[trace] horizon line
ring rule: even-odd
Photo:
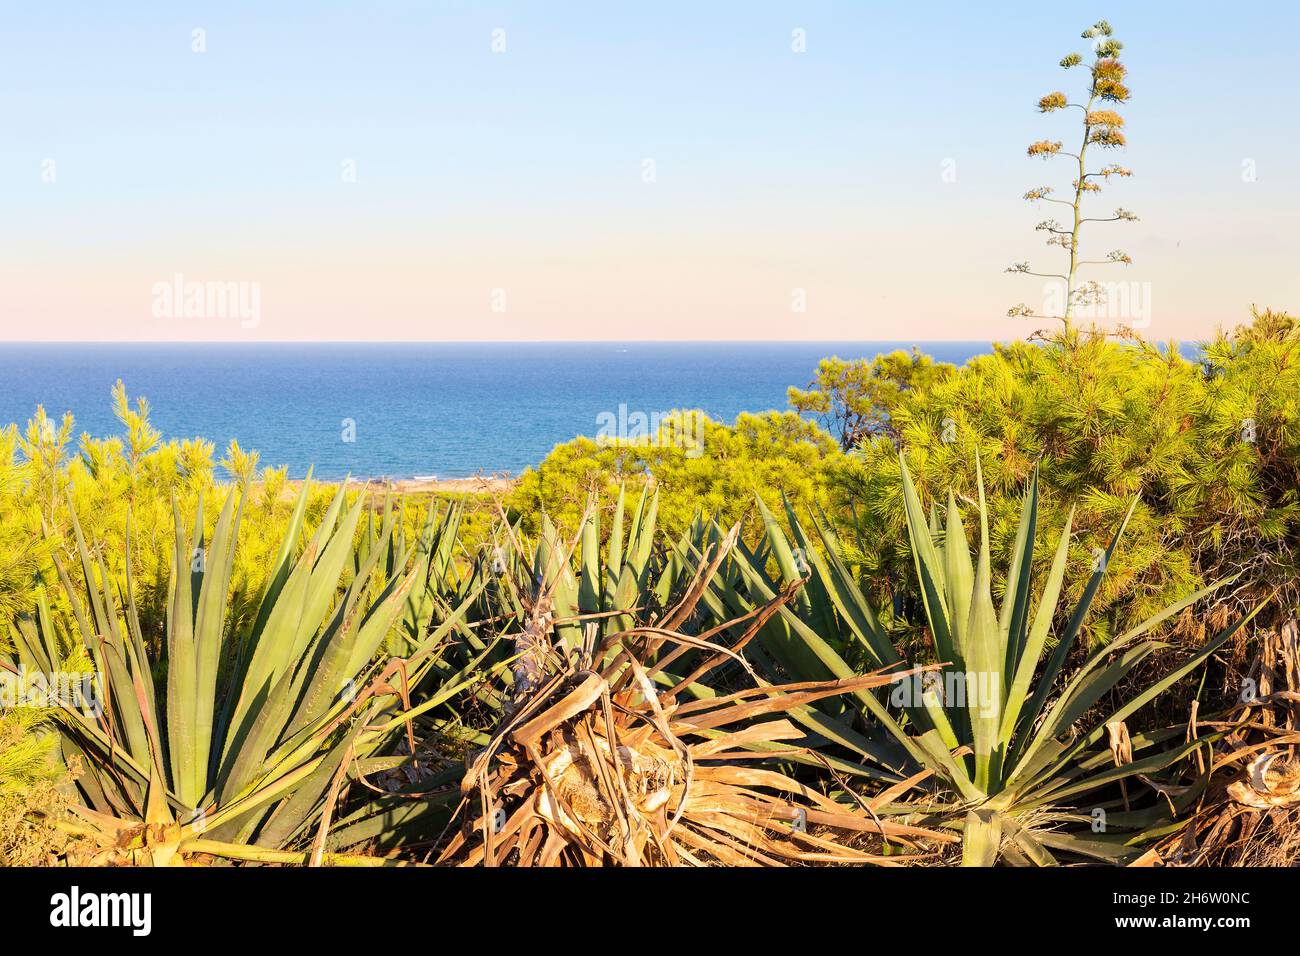
[[[340,339],[192,340],[138,340],[84,339],[72,340],[0,339],[0,346],[13,345],[227,345],[247,346],[268,345],[446,345],[568,344],[609,345],[702,344],[808,344],[839,343],[846,344],[905,343],[910,341],[916,344],[982,344],[1006,340],[994,338],[980,339],[917,338],[913,340],[884,338],[826,338],[822,339],[376,339],[372,340]]]

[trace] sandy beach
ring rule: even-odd
[[[428,492],[443,493],[485,493],[504,494],[514,487],[519,479],[511,477],[489,476],[477,476],[466,478],[442,479],[407,479],[390,482],[395,491],[403,494]]]

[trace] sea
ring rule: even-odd
[[[168,439],[203,437],[215,443],[218,460],[232,437],[246,450],[258,450],[263,465],[287,466],[290,478],[302,478],[310,467],[317,478],[450,478],[519,473],[542,460],[554,446],[578,435],[596,436],[603,422],[650,417],[676,409],[700,409],[716,420],[732,422],[739,413],[788,409],[787,387],[808,385],[822,357],[864,358],[910,346],[910,342],[855,342],[275,343],[0,343],[0,422],[25,426],[39,404],[56,419],[70,411],[75,418],[75,433],[101,437],[123,433],[112,409],[111,388],[121,378],[132,401],[147,397],[152,425]],[[992,349],[989,342],[927,342],[920,348],[939,360],[960,364]]]

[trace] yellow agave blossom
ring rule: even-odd
[[[1126,140],[1123,134],[1117,130],[1109,128],[1096,128],[1089,134],[1088,141],[1103,147],[1120,147],[1126,145]]]
[[[1098,95],[1104,100],[1115,102],[1126,102],[1129,97],[1129,89],[1122,83],[1107,80],[1098,82],[1095,89]]]
[[[1099,58],[1092,66],[1093,77],[1119,82],[1125,77],[1127,70],[1125,65],[1115,57]]]
[[[1038,105],[1040,112],[1048,112],[1063,108],[1069,104],[1065,93],[1057,91],[1048,94],[1040,98]]]
[[[1088,112],[1086,121],[1089,126],[1097,126],[1120,127],[1124,126],[1124,119],[1117,113],[1111,110],[1093,110]]]

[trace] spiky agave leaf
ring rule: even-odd
[[[918,586],[939,667],[933,683],[918,682],[897,709],[867,691],[844,697],[853,710],[842,715],[817,714],[815,727],[865,760],[902,776],[919,767],[929,770],[946,793],[926,798],[937,819],[952,819],[967,835],[966,863],[990,863],[1008,848],[1022,862],[1051,863],[1055,849],[1114,862],[1137,854],[1127,843],[1168,817],[1163,797],[1151,813],[1112,812],[1110,839],[1081,839],[1054,829],[1042,832],[1016,821],[1032,813],[1035,827],[1047,821],[1054,827],[1088,820],[1052,809],[1088,797],[1091,807],[1106,803],[1097,793],[1124,780],[1155,774],[1208,744],[1213,735],[1179,743],[1180,729],[1136,734],[1130,759],[1117,766],[1101,744],[1107,725],[1123,721],[1192,671],[1229,640],[1259,609],[1219,633],[1187,660],[1120,703],[1100,707],[1133,671],[1163,645],[1146,635],[1231,579],[1224,579],[1185,597],[1093,652],[1071,673],[1066,666],[1129,515],[1125,516],[1052,647],[1072,530],[1069,520],[1062,530],[1037,601],[1030,591],[1038,510],[1036,475],[1027,487],[1001,605],[993,602],[986,513],[980,481],[979,538],[974,560],[955,498],[927,512],[900,457],[904,503]],[[811,541],[792,512],[786,516],[804,560],[796,568],[785,533],[762,507],[776,574],[738,549],[733,558],[740,582],[718,588],[706,604],[716,621],[767,598],[800,579],[808,579],[807,603],[787,605],[768,625],[767,644],[783,673],[810,680],[895,664],[898,658],[825,522],[814,522],[819,536]],[[699,564],[697,539],[685,548]],[[899,748],[890,755],[884,738],[892,739]],[[946,693],[957,684],[963,693]]]
[[[470,685],[477,672],[468,672],[416,708],[405,691],[431,673],[440,646],[468,612],[473,600],[465,600],[434,629],[409,599],[417,583],[425,587],[436,543],[430,534],[383,569],[378,564],[391,550],[395,516],[388,511],[376,546],[356,557],[352,546],[365,495],[347,507],[342,486],[303,553],[293,558],[308,489],[303,488],[251,631],[239,647],[224,619],[243,494],[230,490],[210,541],[204,542],[201,510],[190,538],[177,511],[165,647],[166,679],[157,687],[135,607],[129,532],[124,594],[116,601],[102,561],[93,557],[73,513],[72,522],[83,581],[79,588],[59,566],[80,641],[95,663],[102,707],[92,711],[63,700],[59,712],[65,754],[82,758],[80,823],[68,824],[100,842],[103,862],[166,862],[197,853],[255,860],[263,850],[278,859],[315,833],[321,843],[345,764],[370,757],[415,716]],[[65,641],[43,601],[35,617],[19,625],[19,659],[48,662],[51,649]],[[413,652],[382,667],[372,662],[403,613],[418,633],[407,635]],[[351,559],[355,573],[340,592],[340,576]]]
[[[798,593],[791,587],[760,608],[699,636],[674,630],[692,614],[736,536],[736,528],[701,566],[681,600],[658,621],[621,630],[597,640],[598,626],[588,624],[589,643],[577,654],[552,642],[537,681],[469,765],[461,784],[461,828],[442,853],[441,861],[469,865],[779,865],[809,862],[895,863],[920,854],[923,845],[956,837],[877,815],[882,806],[832,799],[770,764],[773,758],[808,757],[804,733],[782,715],[823,699],[885,685],[894,675],[876,674],[774,687],[764,682],[731,692],[697,696],[688,692],[719,666],[730,661],[752,674],[742,652],[766,622]],[[710,639],[735,627],[743,631],[731,648]],[[690,653],[696,664],[682,676],[669,671]]]
[[[947,634],[962,666],[946,665],[944,673],[964,678],[964,694],[943,701],[951,726],[971,729],[959,742],[970,746],[969,758],[947,758],[934,738],[925,747],[935,773],[949,782],[974,809],[968,814],[966,863],[986,864],[996,860],[1001,838],[1009,834],[1033,862],[1052,861],[1048,846],[1115,860],[1124,850],[1113,841],[1060,839],[1058,834],[1036,838],[1014,821],[1017,816],[1070,802],[1118,782],[1162,770],[1208,742],[1204,737],[1168,749],[1148,738],[1118,766],[1101,763],[1089,749],[1099,743],[1108,726],[1121,722],[1194,669],[1233,636],[1258,610],[1227,628],[1186,661],[1129,698],[1103,708],[1099,719],[1093,712],[1127,676],[1162,645],[1143,635],[1226,582],[1221,580],[1181,600],[1089,655],[1058,689],[1057,683],[1135,503],[1094,568],[1082,595],[1050,655],[1044,652],[1061,590],[1070,535],[1069,522],[1063,530],[1033,618],[1029,590],[1037,510],[1037,476],[1027,488],[1001,608],[995,610],[989,585],[987,520],[980,480],[980,545],[978,566],[973,581],[958,553],[967,549],[960,515],[951,499],[942,547],[933,547],[906,464],[901,462],[909,527],[919,578],[926,583],[926,612],[939,645],[939,634]],[[1090,721],[1081,732],[1077,726],[1085,717]]]

